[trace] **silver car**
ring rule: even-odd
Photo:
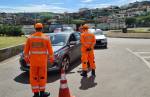
[[[96,38],[96,42],[95,47],[102,47],[107,48],[107,39],[105,35],[104,35],[102,30],[98,29],[89,29],[89,32],[94,34]]]
[[[69,68],[71,64],[71,63],[75,61],[81,57],[81,53],[80,48],[81,48],[80,39],[80,33],[76,32],[71,33],[65,32],[67,33],[63,32],[59,32],[61,33],[50,33],[49,36],[51,40],[52,45],[54,52],[55,58],[54,63],[55,64],[51,65],[49,59],[48,62],[48,71],[58,70],[62,67],[64,67],[66,71],[70,69]],[[29,71],[29,67],[31,67],[27,65],[24,59],[24,56],[22,52],[20,59],[20,69],[24,71]]]
[[[71,27],[63,27],[63,31],[66,32],[74,32],[74,29]]]

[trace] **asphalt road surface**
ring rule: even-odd
[[[109,38],[108,41],[108,49],[96,49],[95,52],[95,59],[97,67],[96,71],[96,75],[97,75],[95,79],[91,77],[90,76],[90,71],[88,74],[88,78],[83,78],[80,76],[81,66],[79,61],[77,61],[73,64],[72,69],[71,71],[67,73],[67,76],[68,84],[71,94],[77,97],[150,97],[150,39],[133,39]],[[18,58],[19,60],[19,55],[16,56],[11,58],[0,63],[0,97],[32,97],[32,94],[29,83],[28,73],[25,73],[21,71],[20,72]],[[48,78],[47,91],[51,91],[51,96],[49,97],[58,97],[59,89],[60,85],[59,78],[60,78],[59,74],[55,74],[55,72],[49,72],[48,74]]]

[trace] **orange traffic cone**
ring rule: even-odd
[[[59,97],[74,97],[76,96],[71,96],[70,93],[67,83],[67,81],[64,69],[61,69],[61,75],[60,84]]]

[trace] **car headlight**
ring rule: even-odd
[[[63,51],[57,51],[59,52],[55,52],[54,56],[55,60],[59,60],[63,55]]]
[[[55,60],[60,58],[61,54],[60,56],[60,52],[56,52],[54,56]]]
[[[106,43],[107,41],[107,39],[102,39],[101,41],[102,43]]]

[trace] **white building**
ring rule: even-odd
[[[22,28],[22,32],[26,35],[28,35],[34,32],[35,30],[33,25],[24,25]]]

